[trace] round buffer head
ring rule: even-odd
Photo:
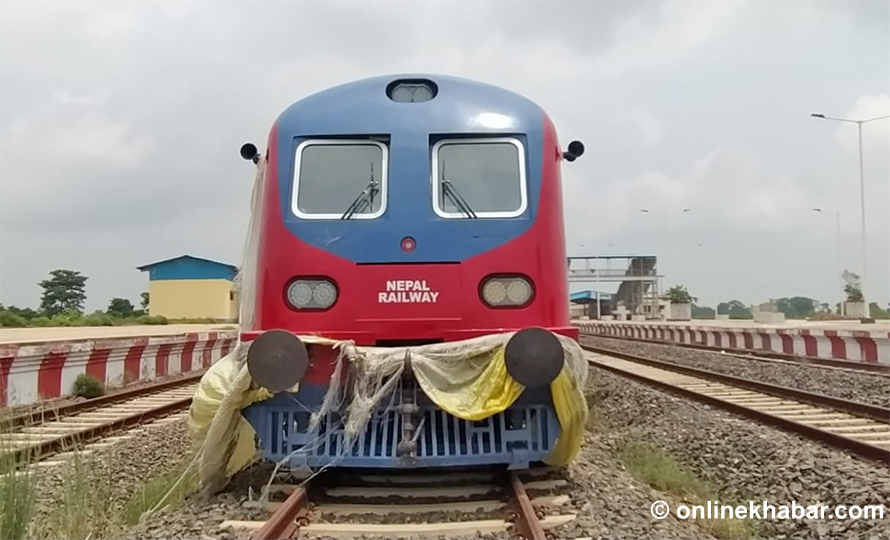
[[[301,381],[306,371],[308,364],[308,352],[304,343],[292,333],[280,330],[272,330],[264,333],[252,342],[247,355],[247,363],[250,374],[256,383],[275,393],[284,391]]]
[[[564,364],[564,353],[560,341],[553,333],[541,328],[527,328],[518,332],[508,341],[505,351],[505,362],[508,373],[519,383],[528,388],[538,388],[547,386],[558,376]]]

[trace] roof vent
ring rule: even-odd
[[[399,103],[420,103],[430,101],[437,95],[438,91],[437,85],[431,81],[422,79],[397,80],[388,84],[386,90],[387,96],[393,101]]]

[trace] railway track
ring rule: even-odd
[[[749,350],[709,345],[698,343],[681,342],[625,336],[580,333],[580,337],[598,338],[629,342],[635,342],[695,349],[716,352],[751,361],[789,363],[814,365],[858,372],[863,372],[890,376],[890,365],[861,362],[846,360],[838,360],[768,351],[759,351],[753,352]]]
[[[119,392],[105,396],[48,409],[32,411],[4,419],[0,433],[0,460],[25,463],[42,460],[52,455],[105,437],[113,433],[140,425],[184,410],[188,408],[203,372],[193,375],[140,388]]]
[[[449,538],[493,533],[538,540],[555,537],[549,530],[575,520],[575,514],[560,511],[572,501],[564,492],[570,490],[569,482],[550,469],[534,469],[513,473],[485,467],[464,471],[409,473],[404,471],[365,473],[340,471],[324,473],[304,486],[273,484],[267,501],[261,504],[272,513],[267,521],[228,521],[221,526],[252,532],[251,540],[265,540],[304,537],[339,538],[373,537],[384,538]]]
[[[583,345],[583,349],[594,354],[589,359],[590,364],[662,389],[683,395],[799,434],[886,464],[890,464],[890,409],[775,385],[634,355]]]

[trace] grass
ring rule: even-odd
[[[198,486],[198,480],[193,468],[189,469],[190,457],[174,468],[145,481],[125,504],[121,504],[120,477],[110,473],[114,459],[128,459],[126,455],[111,451],[84,452],[77,442],[61,450],[68,456],[62,464],[52,467],[33,467],[37,460],[29,454],[15,462],[10,454],[12,449],[11,442],[0,436],[0,539],[40,540],[45,539],[100,540],[120,537],[145,515],[161,508],[179,506]],[[0,419],[9,414],[8,409],[0,408]],[[52,490],[42,488],[38,494],[38,484],[52,486]]]
[[[24,538],[34,510],[35,492],[32,475],[26,470],[18,470],[17,463],[5,454],[0,460],[0,538]],[[5,444],[0,439],[0,452],[6,453],[9,449],[3,448]]]
[[[142,486],[126,504],[122,513],[123,524],[131,526],[137,524],[142,518],[161,508],[172,508],[181,505],[189,495],[197,491],[199,482],[194,469],[190,468],[189,463],[185,462],[177,467],[161,474],[151,479]]]
[[[646,483],[656,490],[677,496],[686,502],[688,506],[699,504],[706,505],[708,501],[720,500],[714,490],[693,473],[683,468],[680,464],[664,451],[650,444],[634,441],[625,445],[620,458],[632,475],[639,480]],[[751,538],[754,534],[751,522],[741,519],[695,518],[699,525],[706,531],[717,538],[731,540]],[[721,500],[721,505],[730,503]]]
[[[35,497],[35,489],[33,476],[25,469],[33,459],[28,453],[22,458],[16,459],[11,453],[14,449],[13,445],[4,437],[0,437],[0,538],[24,538],[29,524],[33,516]],[[6,408],[0,408],[0,421],[4,421],[13,414]]]

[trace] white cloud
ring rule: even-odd
[[[651,147],[661,141],[666,131],[664,124],[657,118],[646,111],[638,110],[630,113],[630,119],[636,126],[640,132],[641,141],[644,146]]]

